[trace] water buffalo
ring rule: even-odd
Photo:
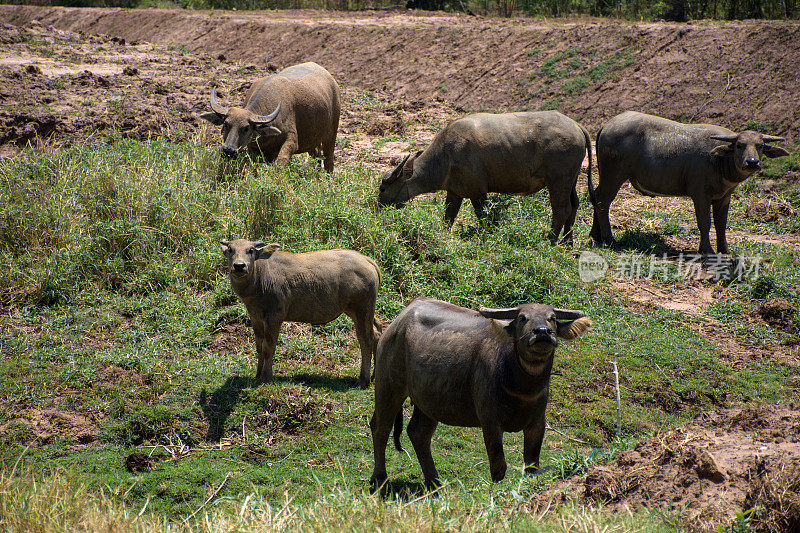
[[[215,125],[221,125],[223,138],[222,154],[227,157],[234,157],[247,148],[262,153],[268,162],[276,161],[285,167],[293,154],[307,152],[313,156],[324,155],[324,169],[332,173],[334,165],[334,150],[340,115],[340,101],[338,84],[326,69],[312,62],[292,66],[255,82],[247,92],[243,108],[232,107],[226,108],[217,103],[215,89],[211,95],[211,111],[200,116]]]
[[[710,211],[713,208],[718,253],[728,254],[726,227],[731,196],[737,185],[759,170],[762,156],[777,157],[789,155],[785,149],[767,144],[785,140],[780,137],[771,136],[748,130],[738,133],[719,126],[707,124],[683,124],[655,116],[629,111],[616,116],[603,126],[597,136],[596,146],[599,181],[596,191],[589,180],[590,197],[594,206],[594,219],[590,235],[597,244],[614,245],[609,218],[609,207],[626,179],[642,194],[650,196],[677,196],[690,197],[693,201],[700,237],[699,253],[714,254],[708,234],[711,226]]]
[[[378,343],[375,366],[375,411],[371,421],[375,463],[371,481],[374,489],[386,481],[385,450],[393,422],[395,446],[401,450],[399,438],[402,427],[402,406],[407,396],[415,407],[407,431],[423,471],[426,485],[433,486],[439,481],[430,448],[431,439],[438,422],[456,426],[481,427],[489,458],[491,478],[496,482],[504,478],[507,469],[502,443],[502,432],[524,431],[524,461],[528,472],[537,470],[545,428],[545,410],[548,399],[550,378],[557,338],[572,339],[586,331],[592,322],[579,311],[556,309],[548,305],[528,304],[506,309],[481,309],[477,312],[434,299],[418,298],[406,307],[382,335]]]
[[[232,287],[245,305],[255,333],[258,356],[257,379],[268,382],[272,377],[273,357],[281,324],[286,321],[322,324],[332,321],[344,313],[353,320],[361,352],[360,386],[365,389],[369,385],[371,364],[381,324],[375,319],[375,306],[381,279],[380,270],[374,261],[352,250],[328,250],[297,254],[279,251],[280,245],[239,239],[232,241],[224,240],[220,241],[222,251],[227,260]]]
[[[575,187],[582,162],[587,153],[589,158],[587,173],[591,172],[591,143],[589,135],[578,123],[556,111],[496,114],[482,113],[465,116],[447,125],[434,139],[427,149],[406,157],[395,169],[386,173],[380,186],[379,204],[400,206],[415,196],[440,190],[448,191],[445,202],[445,221],[452,226],[464,198],[470,198],[477,216],[481,216],[488,192],[532,195],[546,186],[549,192],[552,210],[552,222],[549,238],[555,244],[563,227],[564,241],[571,242],[573,225],[578,207],[578,198]]]

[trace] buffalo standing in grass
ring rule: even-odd
[[[272,367],[276,344],[281,325],[285,321],[324,324],[332,321],[344,313],[353,320],[361,352],[361,367],[359,379],[362,388],[369,387],[370,369],[380,327],[375,315],[376,300],[381,280],[379,267],[374,261],[352,250],[329,250],[295,254],[279,251],[280,245],[239,239],[234,241],[220,240],[222,251],[227,260],[232,288],[245,304],[255,333],[258,358],[256,378],[262,381],[269,381],[273,375]]]
[[[386,173],[380,186],[379,204],[400,206],[415,196],[440,190],[448,191],[445,202],[445,221],[452,226],[464,198],[470,198],[477,215],[481,216],[488,193],[533,194],[547,186],[552,209],[552,222],[549,237],[554,244],[563,228],[564,241],[572,242],[572,230],[578,207],[578,198],[575,186],[584,156],[589,155],[587,174],[591,173],[591,143],[589,135],[578,123],[556,111],[495,114],[481,113],[466,116],[451,123],[438,134],[427,149],[407,157],[393,170]]]
[[[590,197],[594,206],[594,218],[590,236],[597,244],[614,245],[609,218],[609,207],[626,179],[641,193],[648,196],[675,196],[690,197],[693,201],[700,237],[699,253],[714,254],[709,237],[712,208],[718,253],[727,254],[726,227],[731,196],[737,185],[760,169],[762,156],[777,157],[789,155],[783,148],[768,145],[785,139],[748,130],[738,133],[719,126],[706,124],[683,124],[655,116],[628,111],[613,118],[598,131],[596,144],[599,181],[597,189],[593,190],[589,180]]]
[[[256,81],[246,93],[244,108],[231,107],[227,108],[217,104],[214,89],[211,96],[211,111],[200,116],[215,125],[221,125],[223,138],[222,154],[227,157],[235,157],[245,149],[259,151],[269,162],[276,161],[283,166],[287,165],[292,154],[307,152],[313,156],[324,155],[324,169],[332,173],[334,166],[334,150],[340,115],[340,96],[338,84],[326,69],[312,61],[287,68],[273,75]]]
[[[401,451],[399,438],[402,427],[402,406],[406,397],[410,397],[414,408],[408,427],[408,432],[429,487],[438,484],[438,475],[431,453],[431,438],[439,422],[454,426],[481,427],[489,458],[491,478],[496,482],[504,478],[507,467],[502,444],[502,432],[524,431],[524,460],[527,471],[537,471],[545,427],[545,410],[548,399],[550,378],[557,338],[572,339],[586,331],[592,322],[579,311],[556,309],[548,305],[526,304],[507,309],[482,309],[477,312],[434,299],[418,298],[406,307],[381,336],[376,352],[375,373],[375,411],[371,421],[375,463],[371,483],[376,489],[386,481],[385,449],[394,422],[394,445]]]

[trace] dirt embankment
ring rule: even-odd
[[[583,503],[602,504],[608,509],[624,512],[629,506],[678,513],[678,522],[692,531],[717,531],[718,526],[729,524],[740,510],[751,510],[751,524],[759,531],[788,532],[800,529],[800,410],[775,406],[762,406],[705,413],[684,427],[659,433],[655,437],[641,441],[634,450],[624,452],[607,465],[591,467],[586,475],[562,482],[532,500],[532,508],[542,511],[556,501],[575,499]]]
[[[280,67],[311,59],[327,67],[340,81],[391,94],[404,101],[428,103],[438,98],[455,103],[457,109],[515,109],[553,107],[579,119],[594,131],[610,116],[631,109],[688,121],[716,123],[737,129],[747,124],[796,139],[800,123],[800,24],[782,21],[729,23],[703,22],[690,24],[634,23],[592,19],[543,22],[524,19],[488,19],[463,15],[419,14],[404,11],[347,13],[316,11],[245,12],[164,10],[82,9],[0,5],[0,18],[21,26],[33,20],[65,30],[96,34],[174,47],[205,57],[248,62],[262,67],[268,61]]]

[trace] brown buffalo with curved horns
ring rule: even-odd
[[[338,84],[327,70],[312,61],[287,68],[275,74],[256,81],[246,93],[244,107],[224,107],[216,101],[216,88],[212,91],[210,104],[213,111],[201,114],[201,118],[222,127],[223,142],[221,150],[225,157],[235,157],[246,149],[261,152],[268,162],[276,161],[285,167],[293,154],[308,153],[315,157],[323,155],[325,171],[332,172],[334,167],[334,150],[340,115],[340,96]]]
[[[594,219],[590,235],[597,244],[614,245],[609,218],[609,207],[626,179],[641,193],[648,196],[669,196],[690,197],[693,201],[700,237],[699,253],[714,254],[709,237],[712,209],[713,214],[718,253],[727,254],[726,227],[731,196],[737,185],[761,169],[761,156],[776,157],[790,155],[785,149],[768,144],[783,141],[782,137],[766,135],[753,131],[734,132],[723,127],[709,124],[683,124],[659,117],[636,112],[628,111],[613,118],[602,127],[597,136],[596,146],[599,181],[597,189],[593,191],[591,178],[589,184],[590,198],[594,206]]]
[[[387,480],[385,450],[393,424],[395,447],[401,450],[399,436],[402,429],[402,408],[405,398],[410,397],[414,408],[407,430],[424,474],[426,485],[435,487],[439,477],[431,453],[431,438],[439,422],[449,425],[481,428],[489,459],[491,479],[496,482],[504,478],[507,469],[502,440],[502,433],[522,431],[524,436],[523,455],[527,472],[537,471],[545,429],[545,410],[548,400],[550,378],[558,339],[572,339],[584,333],[592,323],[581,311],[554,308],[548,305],[522,304],[513,308],[472,310],[434,299],[417,298],[404,309],[381,336],[376,350],[375,371],[375,411],[371,421],[375,463],[371,481],[373,488],[378,488]]]

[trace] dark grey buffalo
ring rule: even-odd
[[[596,144],[599,183],[595,191],[589,181],[590,197],[594,205],[594,218],[590,236],[598,244],[614,245],[609,218],[609,208],[623,183],[628,179],[635,189],[646,196],[673,196],[690,197],[693,201],[700,237],[699,253],[714,254],[709,237],[712,208],[718,253],[728,253],[726,230],[731,195],[738,185],[760,169],[762,156],[777,157],[789,155],[785,149],[767,144],[785,140],[780,137],[771,136],[748,130],[738,133],[719,126],[707,124],[683,124],[655,116],[629,111],[612,118],[598,133]]]
[[[558,338],[572,339],[586,331],[592,322],[579,311],[556,309],[548,305],[528,304],[506,309],[482,309],[478,312],[433,299],[419,298],[407,306],[381,336],[376,352],[375,375],[375,411],[371,421],[375,463],[371,481],[374,488],[386,481],[385,448],[394,422],[395,446],[400,449],[399,435],[402,429],[402,408],[405,398],[410,397],[414,409],[407,431],[422,468],[427,486],[434,486],[439,480],[431,453],[431,438],[439,422],[454,426],[481,427],[489,458],[491,478],[496,482],[504,478],[507,467],[502,444],[502,432],[524,431],[524,460],[527,471],[537,471],[545,427],[545,410],[548,399],[550,377]]]
[[[379,204],[401,206],[410,199],[421,194],[442,190],[448,191],[445,202],[445,221],[452,226],[464,198],[470,198],[477,215],[481,216],[488,193],[533,194],[547,186],[552,209],[552,222],[549,237],[554,244],[563,228],[565,242],[571,242],[572,230],[578,207],[578,198],[575,186],[584,157],[588,154],[589,162],[587,173],[591,172],[591,140],[586,130],[573,120],[556,111],[496,114],[482,113],[465,116],[447,125],[434,139],[428,148],[404,159],[395,169],[386,173],[380,186]]]
[[[327,250],[296,254],[279,251],[280,245],[240,240],[220,242],[222,251],[227,260],[232,288],[244,303],[250,317],[255,334],[258,357],[257,379],[268,382],[272,377],[273,358],[281,324],[285,321],[324,324],[332,321],[344,313],[353,320],[361,352],[360,384],[364,389],[369,385],[370,369],[380,327],[375,315],[375,306],[381,279],[379,267],[374,261],[352,250]]]
[[[312,62],[292,66],[255,82],[246,94],[244,107],[223,107],[217,103],[214,89],[211,96],[211,111],[200,116],[213,124],[222,126],[223,143],[221,149],[224,156],[234,157],[246,149],[258,151],[270,162],[276,161],[285,167],[293,154],[306,152],[316,157],[323,154],[325,171],[332,172],[334,167],[334,150],[340,115],[340,96],[338,84],[326,69]]]

